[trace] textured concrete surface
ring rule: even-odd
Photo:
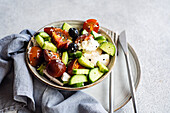
[[[170,88],[169,90],[170,82],[170,0],[100,0],[58,0],[4,0],[0,0],[0,38],[13,33],[18,33],[22,30],[26,28],[37,30],[44,25],[55,21],[60,20],[76,19],[85,20],[89,18],[95,18],[101,23],[99,24],[103,26],[113,30],[119,33],[123,30],[126,30],[129,43],[130,43],[135,50],[139,58],[141,66],[142,72],[141,82],[140,83],[136,94],[137,98],[139,113],[166,113],[170,112]],[[115,113],[132,113],[132,103],[130,102]]]

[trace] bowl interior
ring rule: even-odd
[[[116,57],[117,56],[110,57],[110,62],[108,66],[109,70],[109,72],[108,72],[104,75],[97,81],[88,85],[82,87],[74,88],[61,86],[55,83],[50,80],[45,76],[41,76],[36,70],[37,69],[29,64],[28,56],[27,52],[28,53],[29,48],[33,46],[33,39],[35,37],[32,37],[32,38],[29,42],[27,47],[26,56],[26,61],[27,65],[30,70],[38,79],[44,83],[45,83],[53,87],[63,90],[68,90],[72,91],[79,90],[83,89],[88,88],[97,84],[104,80],[109,74],[111,71],[115,63]],[[84,21],[74,20],[64,20],[62,21],[54,22],[47,25],[39,29],[37,32],[44,31],[42,30],[46,27],[52,27],[50,26],[61,28],[61,27],[64,22],[66,22],[72,26],[80,30],[83,26]],[[110,36],[108,36],[108,34],[101,29],[99,30],[100,34],[101,34],[107,38],[109,42],[112,42],[115,46],[115,44],[112,40]],[[117,50],[116,48],[116,52],[117,54]]]

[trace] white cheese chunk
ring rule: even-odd
[[[99,48],[98,48],[94,51],[88,51],[84,52],[84,54],[82,55],[87,56],[97,56],[102,54],[102,50]]]
[[[82,43],[78,43],[79,49],[83,49],[85,51],[95,51],[99,46],[99,45],[98,41],[97,41],[92,38],[91,38],[87,41],[83,41]]]
[[[93,55],[95,54],[86,54],[85,52],[84,57],[86,58],[92,63],[96,66],[97,61],[99,61],[103,63],[103,64],[107,66],[108,65],[110,60],[110,56],[107,54],[100,54],[102,55],[98,54]]]
[[[64,81],[69,81],[69,80],[71,77],[68,73],[64,72],[61,78],[63,82]]]
[[[108,54],[103,54],[99,56],[98,61],[102,62],[106,67],[109,63],[110,59]]]

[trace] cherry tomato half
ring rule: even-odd
[[[62,61],[57,59],[54,59],[52,60],[48,63],[46,68],[48,73],[49,74],[54,77],[58,77],[62,76],[62,75],[66,70],[66,66]]]
[[[53,33],[52,31],[52,36],[53,40],[59,50],[60,49],[62,48],[63,49],[67,49],[68,47],[68,45],[72,42],[68,39],[69,37],[69,35],[67,31],[57,28],[56,27]]]
[[[41,64],[43,57],[43,52],[41,48],[37,46],[33,46],[29,52],[28,54],[29,54],[28,58],[29,56],[29,61],[32,66],[39,66],[37,65]]]
[[[51,37],[52,36],[52,32],[53,32],[55,28],[53,27],[45,27],[44,29],[44,33],[45,32]]]
[[[44,59],[48,62],[54,59],[60,59],[60,57],[58,53],[53,52],[49,50],[44,50]]]
[[[72,69],[84,69],[84,67],[78,63],[78,59],[76,59],[72,61],[68,64],[67,68],[67,72],[71,75],[73,75],[72,71],[74,70]]]
[[[59,29],[61,28],[49,27],[45,27],[44,29],[44,33],[45,32],[51,36],[52,36],[52,32],[54,32],[58,35],[65,37],[69,38],[67,37],[69,37],[69,33],[65,30]]]
[[[85,21],[83,25],[83,30],[84,28],[87,32],[91,32],[92,30],[96,32],[98,32],[99,28],[99,24],[96,19],[89,19]]]
[[[86,41],[90,39],[91,38],[93,38],[93,35],[91,34],[85,34],[80,36],[76,39],[75,43],[82,43],[82,41]]]

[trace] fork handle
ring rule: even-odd
[[[130,69],[130,64],[128,59],[128,55],[129,54],[125,53],[125,58],[127,67],[128,77],[130,89],[131,94],[132,98],[133,107],[134,109],[134,113],[137,113],[137,109],[136,98],[134,84],[133,80]]]
[[[113,91],[114,85],[114,81],[113,76],[114,78],[113,73],[112,71],[110,74],[110,82],[108,83],[110,83],[109,87],[110,85],[109,90],[109,99],[110,97],[109,102],[109,109],[110,113],[114,113],[114,89]]]

